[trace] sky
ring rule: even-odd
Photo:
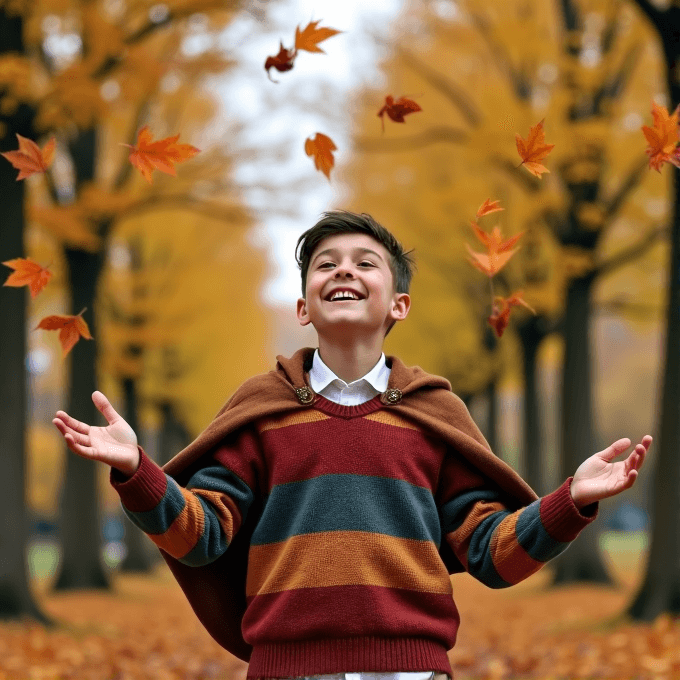
[[[375,33],[387,38],[390,23],[397,17],[404,3],[399,0],[349,0],[320,2],[311,0],[285,0],[262,4],[272,25],[270,30],[264,30],[252,16],[245,14],[231,24],[220,39],[238,56],[239,66],[218,84],[224,113],[230,121],[241,120],[246,125],[234,142],[234,152],[243,147],[263,150],[258,160],[237,163],[234,180],[249,187],[243,195],[247,203],[258,211],[260,226],[252,232],[251,243],[268,251],[272,274],[259,293],[262,303],[271,306],[294,305],[300,294],[301,277],[295,259],[295,245],[302,232],[314,225],[323,211],[342,207],[343,190],[332,174],[330,183],[304,152],[304,140],[320,131],[332,138],[338,148],[334,154],[336,168],[342,163],[350,144],[346,98],[353,88],[377,87],[387,82],[377,67],[384,51],[368,34]],[[264,67],[265,59],[278,53],[280,40],[287,49],[293,47],[295,28],[319,20],[319,25],[344,31],[319,44],[326,54],[298,52],[293,70],[281,73],[271,68],[271,76],[278,84],[269,81]],[[266,153],[267,145],[283,145],[280,157]],[[296,214],[280,214],[276,207],[283,205]],[[263,188],[262,182],[278,184],[280,189]],[[295,184],[288,191],[286,184]]]

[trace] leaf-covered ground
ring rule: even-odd
[[[639,538],[609,536],[605,555],[619,586],[615,588],[581,586],[547,590],[550,566],[513,588],[497,591],[486,588],[465,574],[454,577],[454,595],[463,619],[456,646],[450,654],[456,680],[520,678],[656,679],[673,680],[680,678],[680,620],[664,616],[649,625],[632,624],[617,617],[630,599],[641,576],[643,545]],[[36,593],[45,611],[62,624],[49,631],[38,625],[0,623],[0,680],[205,680],[212,679],[245,680],[247,665],[220,648],[200,625],[164,563],[149,577],[115,574],[113,592],[50,593],[47,583],[36,582]]]

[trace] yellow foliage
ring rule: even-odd
[[[91,231],[90,224],[83,212],[82,207],[77,203],[64,206],[52,207],[31,205],[28,210],[29,217],[54,235],[60,242],[81,248],[89,252],[97,252],[102,246],[101,238]]]
[[[27,498],[28,506],[33,512],[48,516],[55,516],[58,511],[58,497],[64,460],[63,449],[63,439],[52,423],[43,423],[37,422],[31,424],[28,430],[27,452]]]
[[[593,202],[584,202],[579,204],[576,214],[578,220],[581,227],[591,231],[597,231],[603,227],[607,216],[605,208],[601,203]]]
[[[558,258],[557,266],[563,278],[567,280],[573,278],[579,278],[591,271],[594,266],[594,257],[593,252],[577,246],[562,246]]]

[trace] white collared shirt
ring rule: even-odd
[[[385,354],[381,352],[381,357],[373,368],[364,376],[348,384],[337,376],[322,360],[317,347],[314,354],[312,367],[309,372],[310,385],[314,392],[336,403],[349,406],[363,404],[386,390],[391,369],[386,365]],[[432,680],[434,672],[352,672],[310,676],[310,680]]]
[[[363,404],[386,390],[391,369],[386,365],[385,354],[381,352],[381,357],[373,368],[364,376],[348,384],[337,376],[323,361],[317,348],[314,353],[312,366],[309,372],[310,385],[313,391],[336,403],[349,406]]]

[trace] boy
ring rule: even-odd
[[[99,391],[92,398],[110,425],[104,428],[80,423],[60,410],[53,421],[74,453],[107,463],[126,514],[154,540],[204,626],[220,644],[249,662],[248,678],[328,677],[337,680],[423,680],[453,676],[447,652],[455,643],[459,621],[449,574],[465,570],[490,587],[503,588],[523,580],[566,549],[582,529],[596,518],[600,500],[632,486],[653,438],[645,436],[625,461],[610,463],[631,445],[623,438],[587,459],[556,491],[540,499],[512,469],[495,456],[448,381],[381,353],[384,339],[396,322],[407,318],[412,263],[395,238],[368,215],[332,210],[299,238],[303,298],[296,302],[300,325],[314,324],[319,347],[299,349],[290,360],[279,355],[276,369],[245,381],[202,434],[162,469],[146,456],[133,431]]]

